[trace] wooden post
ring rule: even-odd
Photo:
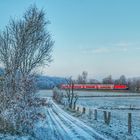
[[[94,112],[94,120],[97,120],[97,109],[95,109]]]
[[[103,111],[104,113],[104,121],[108,126],[110,124],[111,116],[111,112]]]
[[[105,111],[103,111],[104,115],[104,121],[106,124],[107,116],[107,112]]]
[[[79,107],[77,107],[77,111],[79,111]]]
[[[86,108],[84,106],[83,109],[82,113],[85,114]]]
[[[111,120],[111,112],[108,112],[108,120],[107,124],[109,125]]]
[[[131,113],[128,113],[128,133],[131,134],[132,134],[132,117]]]

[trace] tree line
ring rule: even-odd
[[[75,82],[73,83],[82,84],[120,84],[120,85],[122,84],[127,85],[130,91],[136,92],[140,92],[140,78],[128,78],[124,75],[122,75],[117,79],[113,79],[112,75],[109,75],[104,78],[100,81],[99,81],[96,79],[88,79],[88,73],[87,71],[83,71],[82,74],[78,75],[77,79],[73,81]]]

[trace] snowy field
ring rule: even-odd
[[[97,108],[108,109],[113,109],[128,108],[139,108],[140,110],[140,96],[138,97],[97,97],[83,98],[79,98],[78,102],[76,103],[84,106],[85,106]]]
[[[10,135],[6,134],[0,134],[0,140],[34,140],[32,137],[28,136],[16,136],[18,135],[13,136],[9,134]]]
[[[37,94],[38,97],[51,97],[53,95],[52,90],[39,90]]]
[[[93,110],[92,119],[89,120],[87,116],[88,116],[88,112],[87,115],[80,116],[80,119],[85,120],[83,121],[87,123],[91,126],[100,132],[112,137],[112,139],[119,139],[123,140],[127,139],[140,140],[140,97],[123,97],[119,96],[121,97],[99,97],[81,98],[79,99],[77,104],[88,109],[90,109],[89,108]],[[104,116],[103,111],[107,111],[111,112],[111,121],[109,126],[105,125],[104,120]],[[128,133],[128,113],[132,113],[132,134],[131,137]],[[94,120],[94,109],[97,109],[97,121]],[[91,122],[92,120],[92,124]]]
[[[96,91],[73,91],[80,96],[113,96],[120,95],[118,96],[125,95],[127,96],[128,95],[137,95],[135,96],[140,95],[140,93],[136,93],[126,92],[110,92]],[[42,97],[44,96],[45,98],[47,96],[48,97],[52,96],[52,90],[39,90],[38,95]],[[63,91],[64,93],[66,92],[64,91]]]
[[[97,90],[93,91],[95,90],[91,91],[90,90],[88,91],[76,91],[74,92],[80,96],[116,96],[116,95],[120,96],[127,95],[125,96],[130,95],[140,95],[140,93],[136,93],[128,92],[126,89],[126,92],[121,92],[113,91],[115,92],[111,91],[104,91],[106,92],[102,91],[95,91]]]

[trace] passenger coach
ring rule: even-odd
[[[122,85],[108,84],[74,84],[73,86],[74,89],[93,89],[98,90],[99,89],[104,90],[102,89],[115,90],[124,90],[128,89],[128,86],[126,85]],[[63,84],[61,86],[62,89],[68,89],[73,87],[71,86],[72,85]]]

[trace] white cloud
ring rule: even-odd
[[[115,43],[107,43],[103,45],[98,45],[98,48],[96,44],[96,47],[92,46],[94,47],[83,47],[82,52],[85,54],[99,54],[104,53],[102,54],[107,53],[117,52],[120,53],[137,50],[140,50],[140,43],[136,43],[122,42],[119,42]]]
[[[122,47],[127,47],[131,44],[127,42],[118,42],[120,43],[116,43],[112,44],[115,46]]]
[[[107,53],[111,51],[109,49],[104,47],[99,47],[101,48],[96,48],[92,50],[92,53]]]

